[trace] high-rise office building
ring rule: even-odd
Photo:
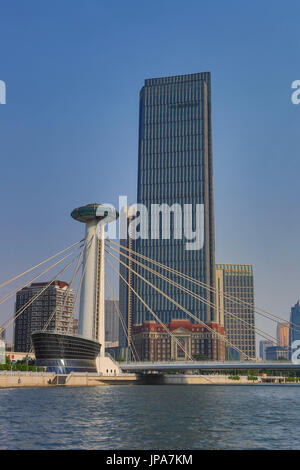
[[[0,340],[5,341],[6,337],[6,330],[1,330],[0,328]]]
[[[119,301],[111,298],[105,300],[105,343],[107,347],[118,346],[119,340],[119,314],[118,316]]]
[[[135,250],[135,240],[132,239],[129,228],[130,226],[131,218],[128,214],[128,208],[124,208],[126,215],[126,223],[127,239],[120,239],[120,244],[125,247],[124,253],[129,257],[120,255],[120,264],[119,269],[120,273],[119,290],[119,306],[121,317],[119,320],[119,346],[122,348],[130,348],[132,341],[133,315],[134,294],[128,285],[133,287],[134,276],[131,269],[136,267],[132,261],[132,250]],[[126,268],[125,263],[130,269]]]
[[[290,358],[293,352],[292,346],[294,341],[299,340],[300,340],[300,300],[298,300],[296,304],[291,308],[290,319],[289,339],[290,353]]]
[[[268,361],[285,360],[289,359],[289,348],[276,345],[277,346],[270,346],[266,347],[265,352],[265,360]]]
[[[170,212],[170,238],[165,240],[161,236],[161,223],[158,238],[139,238],[136,242],[136,250],[146,256],[193,277],[214,288],[215,284],[214,210],[213,205],[211,94],[211,77],[209,72],[188,75],[147,79],[140,93],[139,136],[138,180],[138,203],[143,204],[150,214],[154,204],[165,204],[170,207],[177,203],[184,211],[184,205],[190,204],[194,223],[196,218],[196,204],[203,207],[203,231],[204,245],[199,248],[190,250],[186,249],[186,240],[184,231],[181,239],[174,238],[175,214]],[[161,320],[168,324],[175,319],[190,318],[182,310],[136,277],[133,282],[138,293]],[[155,284],[174,300],[184,307],[204,322],[216,322],[216,311],[206,304],[198,301],[162,280],[155,279]],[[132,301],[133,324],[142,324],[146,321],[152,321],[153,317],[142,303],[134,297]],[[214,302],[215,298],[212,292],[202,288],[198,290],[202,297]],[[143,270],[142,275],[154,282],[154,277]],[[154,229],[149,219],[149,234],[153,234]],[[119,289],[129,291],[121,280]],[[128,299],[128,295],[121,294],[119,299]],[[126,309],[121,305],[122,313]]]
[[[277,340],[280,346],[283,347],[288,347],[289,345],[289,323],[287,322],[280,322],[278,323],[277,324]]]
[[[28,352],[31,348],[31,334],[35,331],[42,330],[49,321],[48,330],[54,330],[60,333],[73,334],[74,294],[72,289],[67,290],[69,286],[68,283],[56,280],[52,283],[34,302],[25,309],[23,313],[16,318],[14,329],[14,348],[16,352]],[[17,292],[16,296],[15,311],[16,313],[47,285],[47,282],[33,283],[28,287],[26,287]]]
[[[73,333],[73,335],[78,335],[79,333],[79,320],[78,318],[74,318],[73,321],[72,329]]]
[[[274,345],[272,341],[264,340],[260,340],[259,345],[259,355],[262,360],[266,360],[266,349],[270,347],[273,347]]]
[[[223,270],[224,313],[224,322],[225,330],[228,341],[249,357],[255,358],[256,354],[255,339],[255,320],[254,297],[254,291],[253,268],[251,265],[234,264],[216,264],[216,270]]]
[[[220,326],[224,326],[224,276],[223,269],[217,269],[216,267],[216,294],[215,298],[216,302],[216,321]]]

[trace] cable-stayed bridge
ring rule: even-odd
[[[64,357],[61,358],[66,369],[71,370],[72,364],[66,365],[74,351],[77,347],[73,362],[79,361],[82,372],[87,367],[88,355],[99,354],[99,360],[107,365],[101,368],[102,372],[117,365],[105,354],[104,326],[104,302],[105,294],[104,283],[105,273],[104,266],[105,262],[118,279],[125,283],[130,291],[146,309],[154,320],[182,352],[183,360],[166,362],[141,362],[135,343],[131,336],[123,316],[119,309],[113,290],[106,275],[106,282],[115,301],[116,311],[128,342],[131,351],[132,361],[119,363],[119,371],[141,373],[181,370],[251,370],[266,369],[279,370],[298,369],[300,365],[285,361],[268,362],[256,361],[254,357],[250,357],[216,329],[193,313],[165,292],[162,285],[168,285],[217,311],[218,306],[212,302],[210,293],[216,294],[216,288],[134,250],[104,237],[103,225],[119,215],[110,213],[109,209],[96,203],[75,209],[72,213],[72,217],[86,224],[86,234],[84,239],[74,243],[10,279],[0,283],[0,288],[5,288],[44,266],[42,270],[0,298],[0,305],[12,297],[19,291],[62,264],[62,267],[40,291],[5,321],[0,321],[0,332],[8,328],[63,274],[72,268],[69,285],[66,291],[62,305],[57,305],[39,332],[33,333],[33,337],[36,341],[35,348],[43,358],[42,364],[47,365],[47,360],[55,364],[54,349],[56,354],[63,350]],[[186,318],[192,320],[193,324],[200,325],[216,339],[240,354],[241,361],[195,361],[192,355],[184,347],[177,337],[159,317],[135,289],[134,285],[120,273],[120,265],[126,268],[130,274],[129,279],[135,278],[141,280],[152,290],[169,301],[176,309],[181,310]],[[80,336],[67,337],[50,330],[51,321],[58,311],[63,311],[70,291],[81,270],[76,294],[73,314],[80,296],[79,318],[80,322]],[[236,305],[251,306],[257,314],[276,324],[286,320],[262,308],[233,296],[223,293],[224,297]],[[224,314],[234,318],[246,328],[253,329],[258,336],[279,345],[278,340],[269,333],[257,327],[251,322],[233,312],[224,310]],[[300,326],[289,322],[290,327],[300,332]],[[101,229],[96,232],[100,222]]]
[[[121,370],[125,372],[136,373],[158,372],[173,371],[229,371],[238,371],[242,370],[247,371],[272,370],[272,371],[295,370],[300,370],[300,365],[285,361],[194,361],[161,361],[149,362],[145,361],[141,362],[124,362],[120,364]]]

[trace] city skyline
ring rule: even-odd
[[[232,457],[234,449],[255,456],[252,452],[300,450],[299,412],[300,362],[300,305],[299,130],[300,108],[299,31],[300,1],[178,0],[127,1],[81,0],[17,0],[0,3],[0,138],[1,160],[0,367],[0,450],[19,457],[24,449],[32,460],[33,451],[74,451],[85,458],[92,449],[101,466],[121,465],[138,469],[160,465],[201,465],[204,451]]]
[[[109,56],[101,46],[105,43],[108,30],[102,22],[100,8],[94,3],[88,12],[73,1],[74,14],[82,13],[76,24],[66,24],[65,20],[69,11],[66,6],[61,8],[61,19],[56,22],[56,38],[45,36],[56,13],[46,6],[41,9],[35,1],[29,10],[19,4],[19,12],[31,27],[17,30],[4,58],[1,77],[7,84],[7,104],[0,106],[1,137],[5,177],[2,185],[6,229],[2,234],[4,250],[0,277],[5,279],[56,250],[58,239],[63,245],[80,238],[80,231],[65,215],[79,202],[97,200],[104,193],[107,200],[114,201],[118,194],[128,194],[130,202],[135,202],[135,183],[137,148],[137,93],[145,77],[191,73],[201,70],[211,70],[213,79],[213,124],[215,190],[216,262],[249,263],[254,265],[256,298],[257,304],[289,320],[290,307],[299,299],[299,259],[297,244],[299,231],[296,176],[299,169],[297,135],[300,108],[291,103],[291,83],[298,78],[298,67],[294,59],[297,27],[296,20],[274,3],[270,19],[264,16],[269,11],[266,6],[240,7],[234,2],[219,6],[221,14],[215,19],[213,8],[193,3],[194,11],[205,15],[222,29],[218,35],[205,24],[198,28],[197,14],[193,17],[184,9],[166,34],[163,27],[169,12],[167,6],[161,7],[155,36],[139,45],[130,31],[148,29],[155,16],[147,6],[149,20],[128,16],[128,23],[124,24],[125,6],[115,12],[111,6],[105,7],[104,16],[115,19],[119,29],[115,37],[108,35],[111,47]],[[13,6],[4,5],[0,36],[3,45],[16,12]],[[82,163],[87,157],[95,169],[114,174],[114,185],[99,179],[97,172],[92,176]],[[37,211],[47,211],[48,223],[41,223],[43,216],[19,210],[21,198],[24,206],[34,205]],[[72,41],[72,48],[66,43],[66,50],[57,47],[67,31]],[[11,302],[8,307],[1,306],[0,314],[6,319],[14,309]],[[77,37],[77,24],[90,33],[82,39]],[[267,323],[258,318],[256,325],[274,333]],[[141,64],[138,59],[145,49],[147,60]],[[57,60],[56,72],[51,69],[51,57]],[[25,75],[19,72],[26,65],[29,72]],[[122,68],[123,78],[120,82],[117,71]],[[173,1],[172,8],[178,12],[179,4]],[[257,36],[252,35],[253,21],[256,26]],[[32,46],[31,53],[26,47],[27,40]],[[123,46],[121,39],[126,32],[127,38]],[[78,57],[78,47],[85,52]],[[100,34],[94,43],[95,31]],[[264,37],[264,49],[259,47]],[[258,8],[261,18],[257,24]],[[87,54],[92,44],[92,55]],[[277,35],[284,28],[286,33]],[[268,37],[264,34],[267,25]],[[34,40],[38,33],[39,41]]]

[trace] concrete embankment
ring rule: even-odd
[[[257,376],[257,380],[248,380],[248,376],[240,376],[239,380],[235,380],[226,375],[207,375],[175,374],[167,374],[163,375],[155,374],[150,374],[143,377],[143,383],[146,384],[169,385],[230,385],[234,386],[239,385],[251,385],[274,384],[283,384],[285,381],[285,377],[278,376],[270,377]]]
[[[13,373],[9,372],[0,373],[0,388],[23,387],[39,387],[48,386],[54,378],[55,374],[51,374],[23,372],[17,372]]]
[[[157,376],[156,380],[157,384],[172,385],[235,385],[241,385],[245,384],[262,383],[260,378],[254,382],[248,380],[247,376],[241,376],[239,380],[228,379],[230,377],[223,375],[194,375],[169,374],[165,375]],[[151,383],[150,374],[149,379]]]
[[[51,373],[17,372],[2,372],[0,375],[0,388],[29,387],[62,386],[94,386],[117,385],[213,385],[244,385],[281,384],[285,383],[285,377],[258,377],[256,381],[248,380],[248,376],[240,376],[240,380],[234,380],[224,375],[211,375],[207,376],[203,375],[177,374],[168,374],[164,375],[158,374],[148,374],[142,375],[128,374],[106,376],[86,373],[87,374],[72,373],[68,375]]]
[[[99,376],[95,374],[71,374],[67,375],[51,373],[9,372],[0,373],[0,388],[31,387],[62,386],[90,386],[118,384],[126,384],[128,385],[137,383],[138,379],[134,374],[117,376]]]

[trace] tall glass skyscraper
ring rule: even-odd
[[[180,239],[174,239],[174,213],[170,213],[171,226],[170,239],[151,238],[151,220],[149,216],[149,238],[136,240],[135,249],[144,255],[189,275],[215,288],[215,266],[212,145],[211,106],[211,77],[209,72],[188,75],[147,79],[140,93],[138,183],[138,203],[143,203],[151,214],[151,204],[166,204],[170,206],[178,203],[183,210],[185,204],[192,204],[193,223],[196,217],[196,204],[203,204],[204,232],[204,244],[201,249],[187,250],[185,235]],[[133,277],[134,286],[138,293],[165,324],[174,319],[187,318],[185,313],[141,280]],[[206,322],[215,321],[216,317],[215,310],[145,271],[140,269],[143,275],[198,318]],[[153,320],[152,316],[143,304],[136,298],[131,303],[133,324],[140,324],[148,320]],[[198,288],[197,292],[206,299],[214,303],[214,294],[203,288]],[[121,281],[119,290],[128,289]],[[171,276],[173,280],[183,283],[181,279]],[[190,283],[184,283],[188,288],[195,289]],[[120,300],[129,296],[120,294]]]

